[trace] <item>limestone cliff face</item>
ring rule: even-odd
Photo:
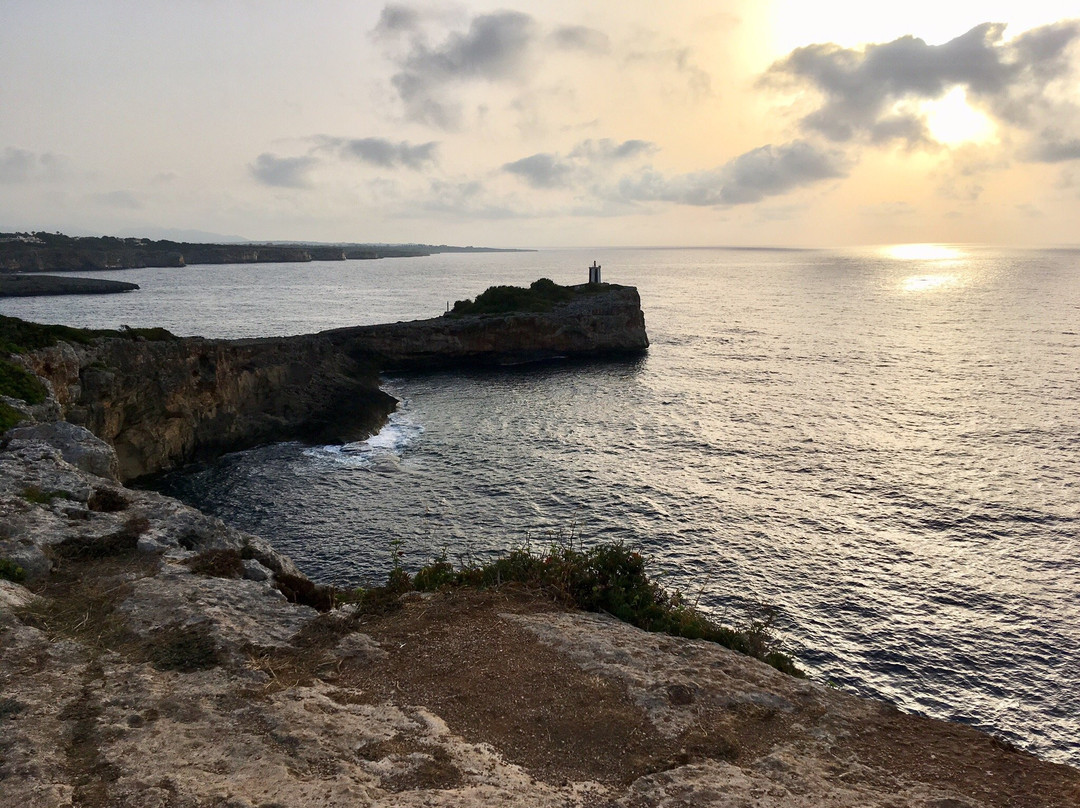
[[[62,344],[24,356],[29,368],[49,382],[59,417],[84,426],[116,448],[121,479],[128,480],[258,444],[282,440],[344,442],[364,437],[379,429],[397,402],[379,389],[378,371],[476,364],[501,364],[551,358],[639,353],[648,346],[638,292],[631,287],[615,287],[579,297],[548,312],[451,318],[343,329],[295,337],[232,341],[192,338],[163,341],[103,339],[85,347]]]
[[[369,354],[383,370],[404,370],[447,367],[469,364],[510,364],[556,358],[572,358],[638,354],[644,352],[649,345],[639,295],[636,288],[612,285],[602,292],[580,296],[547,312],[455,317],[447,316],[428,320],[333,330],[323,333],[354,352]]]
[[[195,338],[160,342],[109,339],[79,350],[62,344],[33,354],[33,369],[49,381],[65,419],[83,425],[116,448],[122,479],[130,479],[260,443],[294,439],[345,441],[363,437],[378,429],[395,406],[395,399],[379,390],[377,368],[344,352],[329,340],[315,336],[243,341],[218,341]]]

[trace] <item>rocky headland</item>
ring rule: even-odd
[[[309,806],[853,806],[959,808],[1080,805],[1080,772],[1032,757],[968,727],[917,717],[795,677],[713,643],[645,632],[606,615],[571,611],[531,590],[509,587],[414,592],[333,607],[269,544],[160,494],[125,488],[121,480],[234,444],[342,429],[355,434],[374,429],[394,402],[376,397],[378,369],[391,366],[415,368],[462,362],[507,362],[535,356],[589,355],[639,351],[647,344],[635,292],[613,289],[609,299],[521,315],[501,314],[338,331],[287,340],[226,341],[151,339],[139,334],[55,341],[10,356],[48,391],[38,403],[6,397],[23,422],[0,440],[0,805],[26,808],[74,806],[159,808]],[[4,325],[6,344],[18,334],[46,343],[41,332]],[[353,397],[359,402],[342,419],[331,416]]]
[[[15,297],[82,294],[111,294],[139,290],[139,285],[132,283],[90,278],[56,276],[48,275],[0,274],[0,297]]]

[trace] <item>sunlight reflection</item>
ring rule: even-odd
[[[957,285],[961,281],[957,274],[925,274],[906,277],[901,282],[901,289],[906,292],[923,292],[936,290]]]
[[[900,244],[884,247],[882,251],[887,257],[898,260],[955,260],[965,257],[965,253],[960,249],[942,244],[924,243]]]

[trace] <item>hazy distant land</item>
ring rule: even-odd
[[[109,270],[150,267],[179,267],[200,264],[272,263],[412,257],[451,252],[516,252],[521,250],[469,246],[463,247],[449,245],[354,243],[326,244],[291,242],[214,244],[113,237],[74,237],[57,233],[0,233],[0,273],[55,272]]]

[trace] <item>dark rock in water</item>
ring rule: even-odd
[[[132,283],[100,279],[44,275],[0,274],[0,297],[88,294],[104,294],[139,290],[139,285]]]

